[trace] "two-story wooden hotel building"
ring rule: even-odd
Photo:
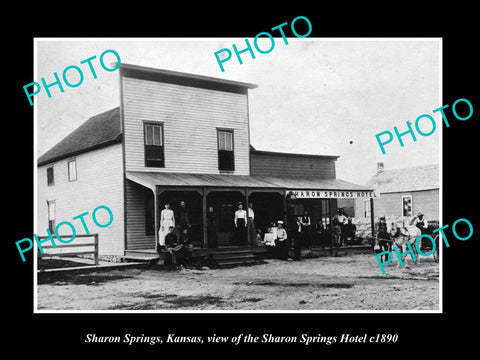
[[[158,242],[159,214],[167,201],[176,213],[180,201],[185,201],[191,224],[191,239],[196,247],[207,249],[206,210],[213,206],[217,219],[218,243],[220,247],[231,245],[234,212],[239,201],[254,204],[256,226],[264,231],[271,221],[282,219],[286,221],[287,227],[291,218],[309,210],[313,222],[318,220],[328,223],[336,207],[336,198],[373,196],[369,189],[336,178],[335,169],[336,156],[292,154],[257,151],[250,144],[248,92],[258,85],[215,78],[122,64],[119,73],[120,98],[118,107],[92,117],[38,159],[37,194],[37,234],[44,235],[46,227],[54,230],[56,224],[102,205],[108,206],[114,214],[114,221],[108,228],[97,229],[86,216],[87,225],[99,232],[99,256],[120,258],[130,251],[139,250],[154,251]],[[75,223],[78,235],[84,233],[83,225]],[[250,238],[249,245],[256,246]],[[291,196],[292,190],[298,196]]]

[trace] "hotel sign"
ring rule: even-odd
[[[288,190],[286,195],[292,198],[298,198],[305,199],[303,198],[314,199],[316,198],[321,199],[327,199],[331,198],[340,199],[353,199],[357,198],[362,199],[375,198],[379,197],[375,191],[369,191],[371,190],[363,191],[342,191],[320,190]]]

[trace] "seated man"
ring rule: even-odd
[[[348,221],[346,225],[344,226],[345,236],[346,241],[347,245],[351,245],[354,244],[355,241],[356,225],[352,223],[352,218],[348,217]]]
[[[174,232],[174,227],[170,226],[167,234],[165,237],[165,242],[166,250],[171,254],[172,260],[172,265],[176,265],[176,256],[177,252],[181,250],[183,247],[183,245],[178,243],[177,237]]]
[[[192,248],[193,250],[193,245],[190,241],[190,239],[188,229],[183,229],[183,230],[180,237],[180,244],[182,247],[182,255],[183,253],[187,264],[189,263],[193,253]]]

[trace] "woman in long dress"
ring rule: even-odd
[[[165,203],[164,207],[166,207],[161,211],[160,218],[159,241],[160,248],[165,246],[165,237],[168,233],[170,227],[175,227],[175,219],[173,210],[170,209],[170,205],[169,203]]]
[[[238,203],[238,209],[235,213],[234,222],[235,227],[234,240],[235,245],[247,245],[247,214],[243,207],[242,203]]]

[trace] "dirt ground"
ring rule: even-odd
[[[263,264],[225,269],[197,269],[166,270],[159,267],[113,269],[77,274],[73,273],[38,276],[37,305],[38,310],[205,310],[439,310],[439,265],[429,258],[422,258],[420,263],[409,263],[409,268],[397,268],[396,264],[386,265],[386,275],[382,275],[374,254],[358,254],[344,257],[317,257],[297,262],[268,259]]]

